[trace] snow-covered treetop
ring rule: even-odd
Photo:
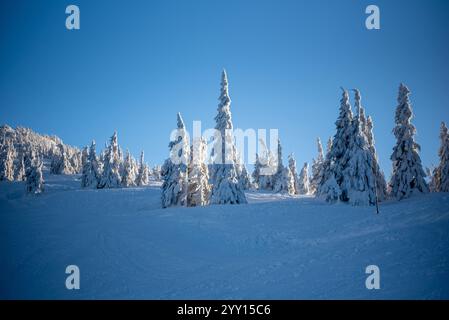
[[[173,163],[180,164],[180,163],[187,164],[188,162],[190,150],[189,145],[188,137],[185,128],[184,122],[180,113],[178,111],[177,116],[177,125],[176,136],[172,137],[174,139],[169,143],[170,153],[170,158]]]
[[[327,142],[326,149],[326,154],[328,154],[332,148],[333,142],[333,138],[331,137],[330,136]]]
[[[448,129],[445,123],[446,122],[441,122],[440,131],[440,137],[441,141],[447,141],[448,137],[449,137],[448,133]]]
[[[340,101],[340,114],[336,122],[337,128],[337,129],[340,128],[344,129],[345,128],[349,128],[353,117],[349,100],[349,95],[347,90],[343,88],[341,88],[343,92],[342,97]]]
[[[282,152],[282,148],[280,139],[278,139],[277,142],[277,159],[274,159],[277,161],[277,165],[278,171],[279,172],[283,169]]]
[[[317,140],[317,144],[318,154],[316,161],[318,162],[320,162],[324,161],[323,149],[322,146],[321,140],[318,136]]]
[[[225,70],[223,70],[222,75],[221,85],[221,89],[219,99],[220,102],[217,109],[218,113],[215,118],[216,124],[215,129],[219,130],[222,132],[227,129],[232,129],[233,127],[231,113],[230,109],[231,101],[229,94],[228,82],[227,75]]]
[[[352,89],[355,93],[355,101],[356,115],[356,119],[360,125],[361,127],[362,132],[366,131],[365,130],[366,124],[366,120],[365,111],[361,103],[361,97],[360,90],[356,89]]]
[[[185,129],[185,127],[184,122],[180,113],[178,111],[177,116],[177,128],[180,129]]]
[[[373,127],[373,122],[371,116],[368,116],[367,120],[366,121],[366,127],[365,129],[367,136],[368,141],[370,146],[373,147],[375,142],[374,142]]]
[[[395,118],[395,123],[400,126],[407,126],[410,131],[409,134],[414,134],[416,130],[414,126],[410,122],[413,115],[411,107],[411,104],[409,99],[410,91],[407,86],[401,83],[400,85],[398,99],[398,105],[396,109]],[[394,129],[394,133],[397,138],[401,138],[400,137],[407,132],[405,132],[397,127]]]

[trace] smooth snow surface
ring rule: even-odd
[[[46,174],[45,192],[40,195],[26,195],[24,182],[0,182],[0,298],[67,299],[77,298],[222,299],[297,298],[428,299],[449,299],[449,193],[420,195],[398,202],[381,203],[381,214],[376,216],[374,207],[354,207],[342,204],[331,205],[311,197],[295,197],[270,193],[246,192],[248,204],[186,208],[180,207],[160,209],[160,187],[154,184],[147,187],[103,190],[80,189],[80,176],[54,176]],[[371,264],[379,265],[381,274],[381,290],[366,290],[365,285],[365,267]],[[72,264],[78,265],[81,273],[81,290],[65,289],[65,267]]]

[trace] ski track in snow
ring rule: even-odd
[[[245,205],[160,209],[160,190],[157,184],[143,188],[96,190],[80,190],[78,176],[54,176],[46,174],[46,192],[39,196],[24,195],[24,183],[0,183],[0,246],[2,257],[0,264],[0,298],[39,299],[149,298],[154,299],[344,299],[449,299],[449,193],[420,195],[400,202],[388,201],[380,205],[381,214],[376,215],[374,207],[354,207],[342,204],[331,205],[311,197],[283,195],[251,191],[246,193],[249,204]],[[365,289],[365,267],[371,264],[379,265],[381,272],[381,290]],[[79,266],[81,274],[81,290],[65,289],[65,267],[71,264]]]

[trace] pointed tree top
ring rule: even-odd
[[[444,121],[443,122],[442,120],[440,129],[441,133],[440,135],[442,139],[447,138],[448,136],[448,129]]]
[[[400,83],[400,90],[404,92],[409,93],[410,91],[407,86],[403,83]]]
[[[227,83],[227,73],[225,69],[223,67],[222,74],[222,81]]]
[[[177,114],[177,125],[178,129],[183,129],[185,128],[183,119],[182,118],[181,114],[179,111]]]
[[[361,107],[361,98],[360,89],[359,91],[356,87],[355,89],[351,89],[354,91],[355,95],[355,104],[357,107]]]
[[[345,88],[341,87],[340,87],[342,91],[342,97],[341,102],[345,104],[349,104],[349,96],[348,92]]]

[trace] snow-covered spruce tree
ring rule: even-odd
[[[315,194],[317,189],[318,185],[320,185],[321,179],[323,174],[324,164],[325,159],[324,158],[323,150],[320,138],[318,136],[317,141],[318,155],[314,160],[313,158],[312,169],[312,175],[309,184],[310,190],[309,190],[311,194]]]
[[[276,192],[283,193],[288,193],[289,195],[293,195],[295,194],[295,190],[294,183],[295,183],[294,178],[289,168],[287,167],[283,167],[281,171],[278,174],[274,188],[275,193]]]
[[[236,150],[234,145],[232,132],[233,126],[230,108],[231,100],[229,96],[227,74],[223,69],[221,85],[221,91],[219,99],[220,102],[217,109],[218,112],[215,118],[216,123],[215,128],[220,134],[220,139],[215,140],[211,155],[214,162],[211,166],[211,176],[212,188],[210,204],[238,204],[247,203],[246,199],[236,168]]]
[[[83,170],[84,166],[87,164],[89,155],[89,151],[88,146],[86,146],[82,149],[81,156],[81,170]]]
[[[195,138],[192,143],[191,147],[190,160],[188,171],[188,183],[187,206],[193,207],[196,206],[204,206],[208,204],[211,190],[209,183],[208,167],[206,163],[206,143],[204,139],[200,138]]]
[[[258,184],[258,189],[263,190],[268,190],[270,191],[274,189],[276,180],[276,174],[278,170],[278,163],[275,158],[262,139],[260,139],[260,145],[263,150],[260,150],[260,154],[257,159],[258,163],[259,173]]]
[[[82,187],[87,188],[97,188],[101,177],[101,173],[98,160],[96,154],[96,145],[94,139],[91,143],[88,154],[88,157],[83,167],[82,180]]]
[[[256,153],[255,158],[254,169],[251,175],[252,176],[253,186],[255,189],[259,189],[260,183],[261,169],[262,165],[260,161],[258,153]]]
[[[23,155],[19,158],[21,159],[17,159],[17,165],[16,167],[14,179],[17,181],[25,181],[26,179],[26,173],[25,166],[24,157]]]
[[[317,196],[331,202],[339,200],[339,199],[345,201],[348,200],[344,198],[346,193],[341,190],[341,185],[343,181],[343,171],[347,164],[349,155],[347,152],[347,148],[349,147],[352,133],[352,119],[353,117],[349,100],[348,91],[342,88],[343,92],[340,102],[340,111],[339,116],[336,122],[336,133],[333,138],[331,148],[327,154],[324,167],[323,177],[317,191]]]
[[[309,163],[305,162],[300,172],[299,179],[299,189],[298,187],[299,194],[304,195],[306,195],[310,193],[309,183],[308,164]]]
[[[346,166],[343,170],[343,180],[340,186],[342,191],[341,200],[356,205],[374,205],[376,202],[375,176],[374,171],[376,161],[370,147],[365,131],[365,123],[366,121],[361,103],[361,98],[359,90],[355,89],[355,104],[357,112],[352,122],[352,132],[347,150],[349,159]]]
[[[87,146],[83,148],[82,153],[82,163],[83,163],[81,179],[81,187],[84,188],[87,186],[87,178],[89,173],[90,165],[88,160],[89,156],[88,152],[88,148]]]
[[[278,138],[277,151],[277,159],[275,159],[277,166],[276,174],[274,176],[274,186],[273,190],[276,192],[285,193],[291,194],[291,195],[295,194],[295,181],[291,171],[288,167],[284,167],[282,159],[282,149],[281,144]]]
[[[130,187],[135,186],[136,177],[135,175],[135,171],[133,165],[133,161],[131,156],[129,150],[127,150],[123,166],[123,174],[122,178],[121,183],[123,187]]]
[[[117,136],[117,132],[115,132],[111,138],[108,146],[104,156],[103,171],[97,188],[118,188],[121,186],[120,165],[119,148]]]
[[[374,159],[373,168],[376,179],[376,184],[378,201],[384,201],[387,197],[387,185],[385,177],[383,172],[380,168],[379,161],[378,163],[378,158],[375,146],[375,142],[373,132],[373,122],[371,116],[366,119],[365,132],[366,136],[368,140],[370,150],[372,154],[372,158]]]
[[[247,190],[251,188],[251,183],[250,178],[245,165],[243,161],[237,153],[236,156],[236,168],[238,176],[239,183],[240,183],[243,190]]]
[[[4,180],[9,181],[14,181],[14,164],[16,153],[13,143],[7,138],[5,142],[1,147],[0,154],[0,181]]]
[[[34,194],[41,194],[44,190],[44,181],[42,171],[43,162],[36,156],[34,150],[27,156],[25,165],[26,167],[26,189],[27,193]]]
[[[145,186],[149,184],[149,170],[147,165],[144,161],[144,151],[141,151],[141,153],[139,167],[137,176],[136,181],[137,186]]]
[[[244,190],[248,190],[252,188],[250,176],[244,163],[243,162],[240,166],[240,170],[239,181],[243,189]]]
[[[71,174],[81,173],[82,169],[82,153],[77,149],[73,149],[65,148],[66,150],[67,158],[68,158],[71,169]]]
[[[52,159],[50,172],[53,174],[65,174],[67,175],[76,173],[74,169],[73,170],[72,165],[66,151],[65,147],[61,142],[58,146],[58,153],[55,153]]]
[[[449,192],[449,136],[448,129],[445,123],[441,122],[440,139],[441,143],[438,154],[440,161],[439,165],[435,168],[433,178],[434,187],[436,192]]]
[[[161,171],[162,169],[160,165],[155,165],[151,171],[151,176],[154,180],[155,181],[161,181],[162,179]]]
[[[296,161],[294,158],[293,154],[290,154],[288,157],[288,166],[292,176],[293,180],[294,194],[299,194],[299,179],[296,166]]]
[[[405,85],[401,83],[399,88],[398,103],[395,116],[395,125],[393,132],[397,140],[397,142],[393,150],[391,157],[393,164],[392,176],[389,185],[391,192],[391,196],[399,200],[406,198],[415,193],[427,193],[429,190],[425,178],[425,173],[422,167],[420,156],[419,157],[420,146],[415,142],[414,137],[416,131],[415,127],[410,123],[413,116],[409,98],[410,91]]]
[[[137,185],[137,178],[139,174],[139,165],[136,159],[132,156],[131,157],[131,165],[134,178],[135,176],[134,185]]]
[[[169,142],[170,156],[164,163],[161,170],[162,180],[163,178],[162,191],[162,207],[165,208],[172,206],[187,206],[188,180],[188,165],[190,157],[190,152],[189,143],[183,120],[179,112],[177,115],[177,130],[175,139]]]

